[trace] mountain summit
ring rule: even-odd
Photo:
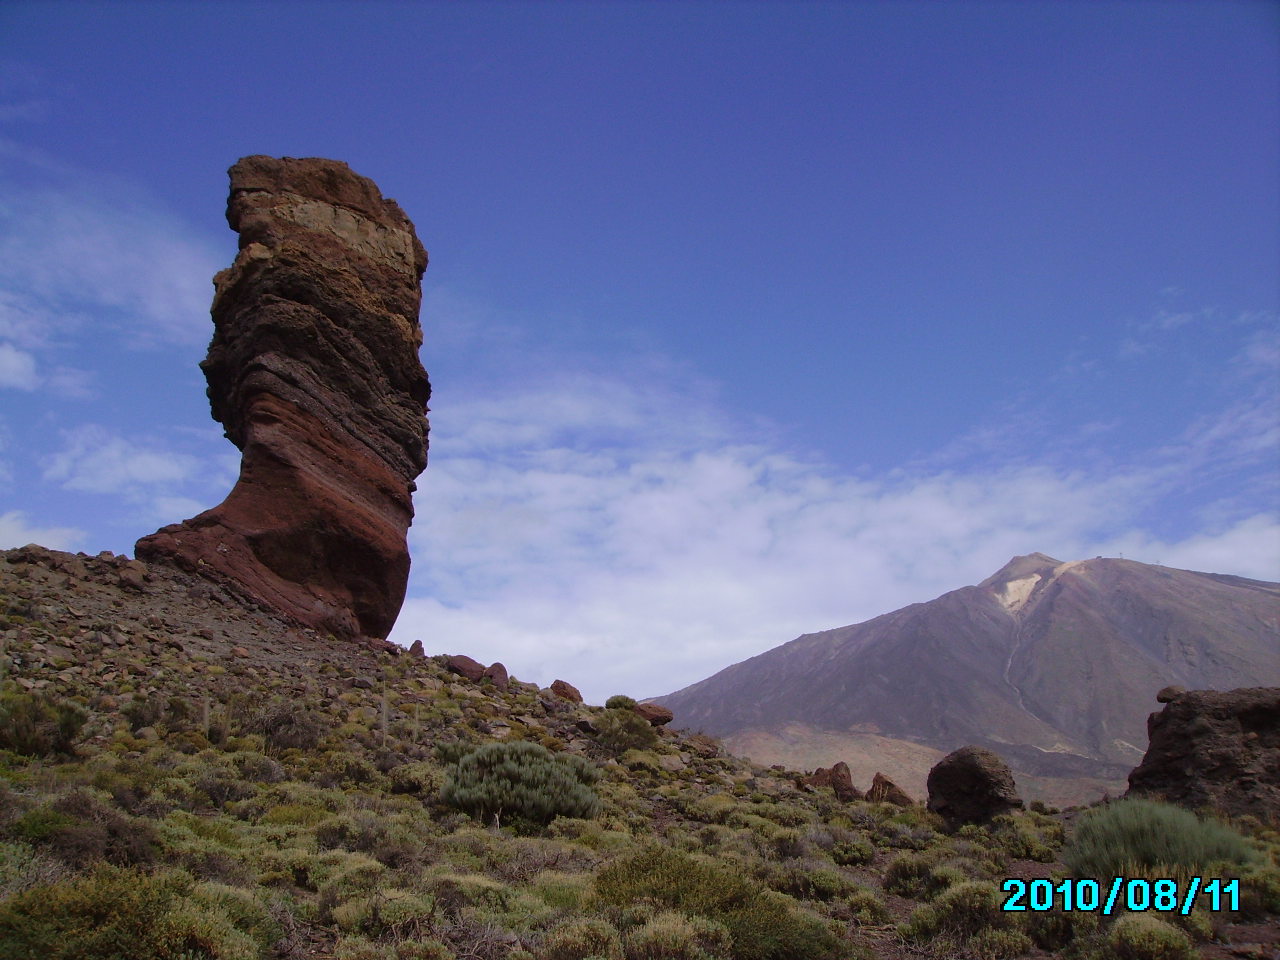
[[[680,726],[702,728],[755,760],[810,767],[845,759],[860,781],[881,770],[919,797],[928,767],[945,753],[967,743],[988,747],[1008,760],[1027,796],[1071,803],[1124,789],[1124,778],[1147,747],[1146,719],[1162,686],[1224,689],[1280,684],[1280,584],[1174,569],[1110,557],[1065,563],[1039,552],[1017,557],[981,583],[857,624],[805,635],[663,698]]]

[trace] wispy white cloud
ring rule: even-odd
[[[40,383],[40,378],[37,373],[35,358],[28,352],[19,349],[10,343],[0,341],[0,388],[11,388],[23,390],[34,390]]]
[[[124,494],[130,496],[152,496],[157,489],[165,490],[199,475],[201,462],[198,457],[135,442],[97,425],[84,425],[65,432],[63,448],[45,459],[43,475],[45,480],[56,483],[68,490],[101,494]]]
[[[101,185],[66,184],[11,192],[11,200],[0,208],[0,279],[7,291],[2,322],[10,337],[50,343],[47,331],[63,332],[80,327],[87,312],[99,318],[106,307],[116,325],[142,342],[194,343],[207,335],[210,278],[219,266],[215,255],[175,218],[139,196],[102,197]]]
[[[0,550],[35,543],[54,549],[67,550],[78,549],[85,537],[85,531],[68,527],[42,527],[28,524],[26,516],[23,512],[14,510],[0,514]]]
[[[415,562],[409,597],[394,636],[404,644],[421,638],[428,649],[504,661],[517,675],[543,683],[562,675],[598,702],[617,691],[645,695],[667,692],[800,634],[859,621],[982,579],[1012,556],[1039,550],[1066,559],[1116,553],[1263,578],[1280,576],[1274,543],[1275,518],[1226,516],[1181,539],[1163,540],[1145,531],[1140,518],[1153,501],[1176,492],[1196,467],[1180,452],[1137,451],[1126,465],[1091,468],[986,458],[961,469],[922,464],[874,479],[846,476],[823,462],[798,456],[773,440],[749,442],[706,398],[687,393],[674,378],[631,378],[622,370],[616,376],[564,375],[495,393],[490,384],[482,399],[442,401],[433,414],[432,465],[420,480],[418,519],[409,537]],[[1212,443],[1246,446],[1244,438],[1223,436]]]

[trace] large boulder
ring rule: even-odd
[[[952,825],[987,822],[994,816],[1024,807],[1017,794],[1015,782],[1007,764],[994,752],[975,746],[964,746],[947,755],[930,770],[927,780],[928,809],[939,814]]]
[[[1166,705],[1148,718],[1149,747],[1141,763],[1130,773],[1128,795],[1142,795],[1194,809],[1206,807],[1228,815],[1252,814],[1265,822],[1280,819],[1280,687],[1257,687],[1226,691],[1160,691]]]
[[[409,569],[406,535],[412,519],[414,482],[427,463],[429,380],[418,358],[420,281],[428,259],[411,223],[394,201],[383,198],[376,185],[337,160],[250,156],[231,166],[227,220],[240,239],[234,264],[214,276],[213,336],[203,368],[213,415],[242,454],[239,480],[221,505],[138,540],[136,553],[149,562],[166,562],[230,585],[260,603],[307,625],[341,637],[386,637],[403,603]]]

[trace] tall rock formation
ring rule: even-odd
[[[213,337],[203,369],[213,415],[243,454],[238,482],[221,505],[137,541],[138,558],[166,562],[233,585],[272,609],[338,636],[387,636],[403,602],[410,562],[405,535],[413,517],[411,494],[427,460],[429,379],[418,358],[420,283],[428,259],[410,221],[395,202],[382,197],[376,185],[337,160],[250,156],[231,166],[227,220],[240,239],[234,264],[214,276]]]

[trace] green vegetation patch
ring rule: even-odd
[[[802,913],[792,899],[771,891],[735,870],[698,859],[670,848],[652,847],[611,864],[598,875],[595,882],[597,895],[604,903],[621,909],[642,902],[721,923],[732,937],[732,955],[739,960],[822,960],[840,955],[841,941],[818,918]]]

